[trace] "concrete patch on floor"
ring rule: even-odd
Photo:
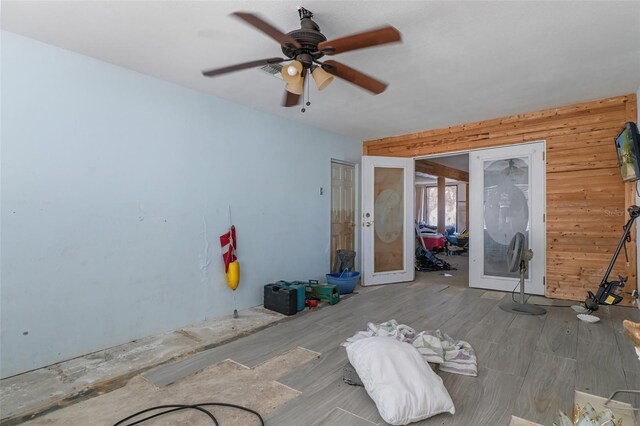
[[[479,297],[485,299],[501,300],[507,293],[503,292],[495,291],[486,291]]]
[[[8,378],[1,381],[0,392],[0,412],[3,419],[28,410],[32,407],[38,407],[45,401],[58,400],[77,392],[73,384],[68,382],[55,367],[50,367],[37,370],[21,375]]]
[[[134,377],[126,386],[111,392],[54,412],[28,422],[28,425],[48,425],[83,426],[88,424],[99,425],[110,425],[138,411],[158,405],[169,404],[191,404],[211,402],[220,402],[241,405],[256,411],[264,417],[301,393],[276,381],[280,377],[318,357],[319,353],[298,347],[272,358],[253,368],[249,368],[232,360],[223,361],[165,387],[157,388],[139,376]],[[215,415],[220,424],[227,426],[241,426],[258,424],[257,418],[252,414],[229,408],[212,407],[210,411]],[[153,425],[206,424],[205,414],[192,410],[186,410],[156,419]]]
[[[110,383],[113,388],[124,385],[124,381],[145,370],[176,358],[205,349],[265,327],[287,317],[259,306],[241,311],[239,318],[235,319],[231,315],[220,318],[209,319],[178,330],[144,338],[128,343],[73,359],[52,366],[0,380],[0,404],[2,408],[2,422],[46,410],[78,395],[90,393],[91,389],[105,383]],[[117,385],[113,382],[121,377],[123,382]]]
[[[251,371],[254,372],[256,379],[268,379],[275,380],[292,371],[304,364],[318,358],[321,354],[318,352],[299,347],[296,348],[270,359],[254,367]]]
[[[181,328],[181,330],[193,337],[207,342],[216,341],[224,341],[236,335],[276,321],[287,317],[281,314],[259,307],[254,307],[240,312],[239,318],[235,319],[232,315],[227,316],[213,320],[208,320],[204,322]]]

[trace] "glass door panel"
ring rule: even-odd
[[[511,240],[517,232],[523,233],[525,237],[525,246],[528,247],[529,233],[529,202],[528,198],[529,180],[529,157],[520,157],[497,160],[483,160],[484,182],[483,200],[484,210],[484,268],[483,275],[506,277],[519,277],[519,272],[509,272],[507,262],[507,251]]]
[[[403,249],[404,235],[404,168],[393,168],[375,167],[374,172],[374,215],[375,219],[374,234],[374,273],[403,270],[404,266],[404,258],[405,254]]]
[[[413,158],[362,156],[362,239],[363,285],[372,285],[412,281],[415,273],[413,253],[414,245],[414,162]]]
[[[528,264],[525,280],[525,292],[532,294],[544,294],[545,289],[546,235],[544,219],[545,205],[545,179],[544,142],[535,142],[526,144],[472,151],[470,155],[469,229],[470,233],[470,286],[511,292],[518,283],[519,272],[509,272],[507,254],[510,243],[515,234],[519,232],[525,235],[525,246],[534,252],[533,258]]]

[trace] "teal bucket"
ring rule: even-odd
[[[349,272],[345,271],[341,273],[330,274],[326,274],[328,284],[335,285],[338,287],[340,294],[348,294],[353,292],[355,288],[357,282],[360,276],[360,272]]]
[[[297,291],[297,311],[299,312],[304,310],[305,306],[305,283],[293,282],[289,282],[281,280],[275,283],[275,284],[280,286],[287,287],[295,288]]]

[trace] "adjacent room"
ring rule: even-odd
[[[637,124],[640,93],[640,1],[517,2],[491,1],[187,1],[1,1],[0,9],[0,425],[78,425],[360,426],[389,425],[631,426],[640,424],[640,308],[636,219],[640,216],[640,135]]]
[[[416,279],[428,281],[441,278],[432,272],[452,279],[446,279],[446,285],[468,287],[469,283],[468,267],[469,263],[468,213],[469,185],[469,155],[465,153],[416,160],[414,165],[415,173],[415,218],[418,243],[416,250]],[[438,252],[446,257],[438,256]]]

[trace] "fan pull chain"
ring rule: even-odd
[[[307,83],[307,88],[306,92],[307,96],[307,100],[305,103],[305,99],[304,94],[305,94],[304,89],[304,84],[303,87],[303,104],[307,105],[305,106],[310,106],[310,83],[308,77],[305,82]],[[301,110],[301,111],[303,114],[306,110],[307,109],[303,106]]]

